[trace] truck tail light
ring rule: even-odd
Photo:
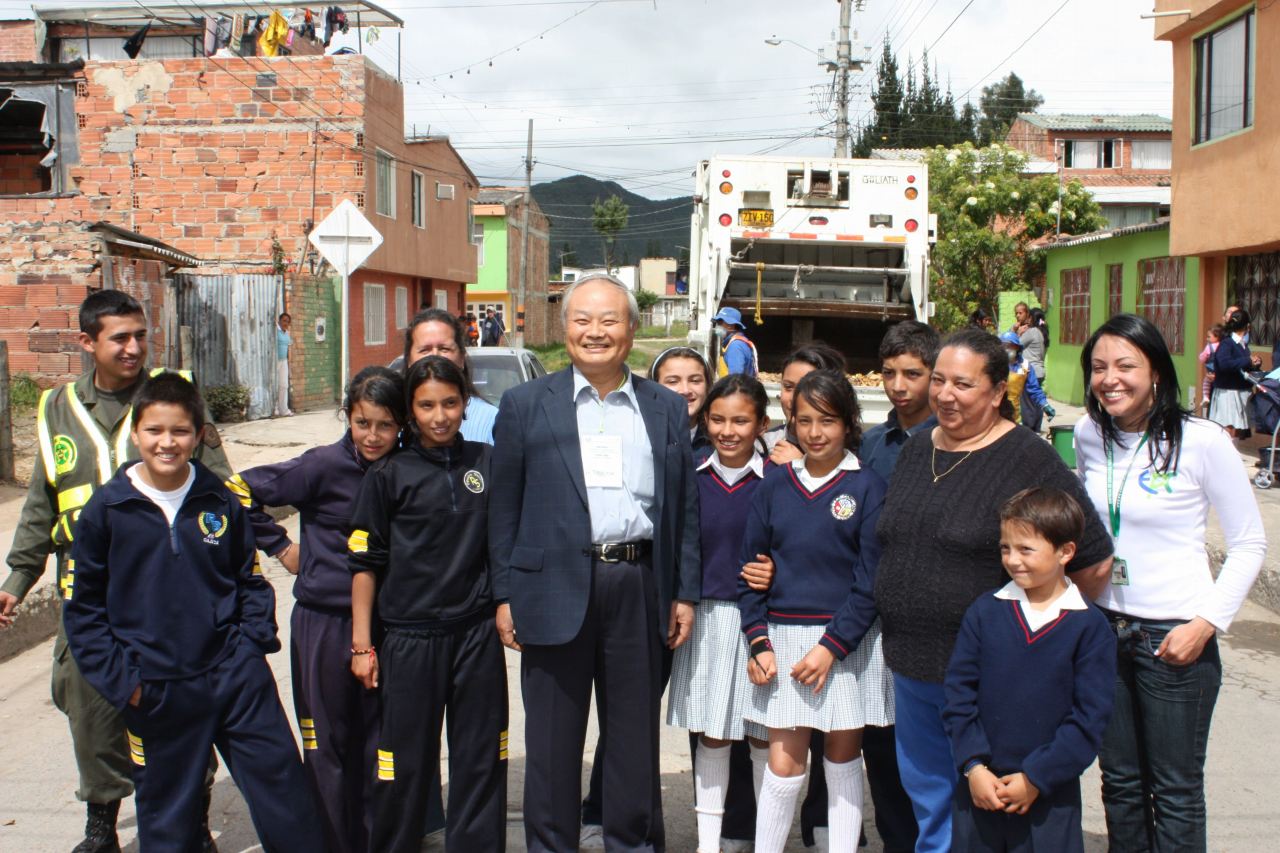
[[[813,216],[808,219],[809,224],[821,226],[827,225],[829,222],[828,218],[824,216]]]
[[[730,170],[726,169],[722,171],[722,177],[727,179],[731,177],[731,173]]]
[[[725,181],[720,184],[719,189],[722,194],[730,194],[733,190],[733,186],[729,181]]]
[[[918,228],[918,222],[914,219],[909,219],[905,221],[904,226],[905,230],[910,233],[914,233]]]
[[[733,220],[731,214],[726,213],[719,216],[719,221],[720,225],[727,227],[731,225]]]
[[[906,199],[911,200],[915,200],[918,196],[918,190],[914,187],[908,187],[904,193]]]
[[[914,183],[916,179],[914,175],[908,175],[907,180],[908,184]]]

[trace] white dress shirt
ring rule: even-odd
[[[758,452],[754,452],[747,464],[737,468],[731,468],[724,465],[719,458],[717,450],[695,469],[699,471],[711,466],[727,486],[733,486],[749,472],[755,473],[757,477],[764,478],[764,459]]]
[[[1056,598],[1041,609],[1035,609],[1028,599],[1025,590],[1012,581],[993,594],[996,598],[1017,601],[1030,630],[1034,632],[1057,619],[1063,610],[1086,610],[1087,606],[1077,587],[1067,578],[1067,588]]]
[[[805,464],[805,457],[794,460],[791,463],[801,484],[810,492],[814,492],[836,477],[842,471],[856,471],[860,469],[861,465],[856,455],[850,451],[846,450],[843,458],[832,470],[822,477],[815,477],[809,473]]]
[[[588,466],[584,438],[594,435],[615,436],[621,438],[622,466],[622,488],[587,486],[587,492],[593,544],[619,543],[652,539],[654,530],[655,494],[654,464],[655,458],[635,392],[630,372],[626,371],[621,385],[601,400],[599,394],[575,366],[572,371],[575,408],[584,471]]]

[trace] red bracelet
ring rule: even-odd
[[[359,650],[354,645],[351,649],[351,654],[357,656],[368,655],[372,657],[376,657],[376,647],[372,646],[364,650]]]

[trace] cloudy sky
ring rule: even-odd
[[[382,0],[378,3],[406,20],[400,43],[408,130],[448,134],[486,184],[522,181],[526,124],[534,119],[535,182],[580,173],[616,180],[643,195],[660,198],[690,193],[692,165],[713,153],[764,152],[830,153],[832,146],[831,77],[812,50],[832,57],[840,4],[833,0]],[[1153,23],[1138,17],[1154,5],[1148,0],[867,0],[854,16],[854,51],[871,59],[864,74],[854,73],[850,113],[854,126],[867,119],[876,59],[886,32],[903,67],[925,51],[959,101],[979,98],[981,87],[1013,70],[1045,97],[1044,112],[1171,112],[1170,47],[1152,39]],[[395,73],[397,33],[386,29],[366,51],[382,66]],[[27,5],[16,0],[0,0],[0,14]],[[777,46],[764,44],[771,35],[789,41]],[[355,31],[334,44],[354,44]]]

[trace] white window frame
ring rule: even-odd
[[[396,219],[396,190],[395,159],[390,153],[376,147],[375,152],[375,210],[377,214],[392,219]]]
[[[404,286],[397,286],[395,290],[395,328],[400,331],[408,327],[408,288]]]
[[[387,343],[385,291],[387,286],[377,283],[364,283],[363,290],[364,345],[381,345]],[[377,317],[373,316],[376,303]]]
[[[472,221],[472,228],[471,241],[476,246],[477,252],[477,267],[480,268],[485,265],[485,230],[484,223],[477,219]]]
[[[1172,155],[1172,141],[1164,139],[1135,139],[1130,142],[1131,169],[1142,170],[1169,171],[1171,167]],[[1156,159],[1160,161],[1153,165],[1148,162]]]
[[[1062,163],[1064,169],[1091,169],[1096,170],[1121,168],[1123,153],[1123,141],[1119,138],[1062,139]],[[1079,165],[1078,160],[1077,146],[1086,145],[1092,152],[1096,151],[1096,158],[1091,165]],[[1109,144],[1111,148],[1111,165],[1106,165],[1106,152]]]
[[[449,310],[448,303],[448,292],[444,290],[437,290],[434,294],[435,308],[447,311]]]
[[[1193,124],[1192,145],[1198,145],[1248,130],[1254,126],[1255,116],[1256,40],[1257,8],[1250,6],[1192,41],[1192,114]],[[1240,125],[1236,127],[1214,128],[1211,117],[1216,112],[1225,112],[1225,107],[1214,105],[1214,96],[1230,98],[1232,93],[1214,92],[1212,73],[1212,56],[1215,38],[1237,25],[1244,26],[1243,76],[1239,92]]]
[[[416,227],[425,229],[426,221],[425,177],[421,172],[414,170],[411,174],[411,222]]]

